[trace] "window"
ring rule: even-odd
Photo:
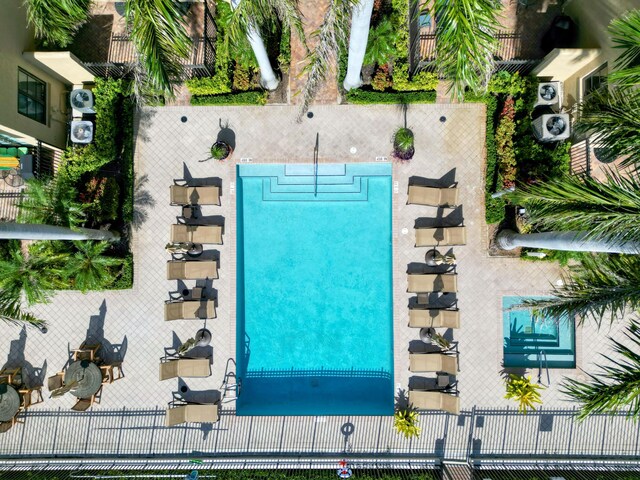
[[[46,84],[30,74],[20,69],[18,70],[18,112],[34,120],[44,124],[46,123]]]
[[[583,99],[593,92],[597,90],[606,85],[607,65],[606,63],[597,69],[589,74],[583,78],[583,93],[582,97]]]

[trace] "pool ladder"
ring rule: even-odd
[[[550,385],[550,378],[548,366],[547,356],[545,350],[540,350],[537,355],[539,366],[538,383],[541,384],[543,368],[543,361],[544,363],[544,368],[546,371],[547,383],[546,387]]]

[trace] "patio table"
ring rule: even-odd
[[[17,391],[12,386],[5,384],[0,384],[0,421],[3,422],[9,421],[18,413],[20,406],[20,397]]]
[[[96,393],[100,389],[102,382],[102,374],[99,367],[94,363],[87,360],[82,360],[71,363],[65,372],[64,379],[65,384],[75,381],[76,383],[71,390],[71,393],[78,398],[89,398]]]

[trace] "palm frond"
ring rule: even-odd
[[[137,51],[138,59],[144,70],[149,89],[159,91],[169,97],[174,97],[174,83],[181,78],[183,71],[182,61],[188,58],[192,41],[186,33],[186,27],[182,14],[174,0],[128,0],[125,5],[125,13],[130,30],[131,39]]]
[[[311,102],[330,72],[332,60],[336,58],[340,49],[348,44],[349,21],[352,9],[358,0],[331,0],[320,29],[312,34],[316,41],[316,47],[312,50],[307,58],[308,62],[301,74],[307,74],[307,80],[302,91],[302,100],[297,119],[299,123],[307,111]]]
[[[305,48],[308,51],[302,23],[302,17],[296,0],[240,0],[232,3],[237,6],[235,6],[228,28],[229,33],[234,42],[239,42],[247,33],[252,28],[256,28],[259,32],[273,31],[277,30],[279,21],[283,27],[291,29],[290,30],[294,32]]]
[[[42,327],[46,325],[46,322],[30,313],[22,310],[20,300],[19,298],[15,298],[8,294],[8,292],[0,290],[0,320],[4,321],[4,322],[16,325],[28,324],[37,327]]]
[[[636,255],[596,255],[583,257],[580,265],[572,268],[569,275],[564,278],[563,286],[553,286],[553,298],[538,300],[528,300],[511,308],[525,307],[539,310],[542,315],[558,319],[567,318],[572,319],[578,317],[581,322],[589,318],[594,320],[600,327],[602,320],[608,317],[611,323],[622,317],[626,311],[640,309],[640,258]]]
[[[580,410],[577,418],[581,420],[592,414],[613,413],[629,407],[627,414],[629,418],[638,419],[640,414],[640,325],[633,320],[625,333],[626,338],[630,341],[630,347],[610,338],[615,352],[619,355],[621,359],[613,360],[610,356],[602,355],[609,363],[609,365],[599,366],[599,372],[592,374],[587,374],[590,380],[584,381],[566,378],[561,385],[561,391],[580,404]]]
[[[17,204],[19,211],[18,220],[24,223],[44,224],[68,227],[81,226],[84,222],[86,217],[83,204],[76,200],[77,192],[69,183],[58,179],[48,179],[44,180],[34,179],[28,181],[23,197]]]
[[[531,185],[522,185],[508,196],[512,201],[527,208],[532,223],[542,230],[573,231],[585,231],[590,239],[600,239],[622,243],[629,242],[640,242],[640,178],[636,175],[624,175],[609,170],[606,174],[606,181],[601,182],[589,176],[568,175],[539,184]]]
[[[27,21],[34,28],[36,37],[44,40],[45,44],[53,45],[64,48],[73,42],[74,37],[79,28],[87,21],[92,0],[25,0],[24,4],[27,10]]]
[[[486,86],[493,68],[493,57],[498,45],[496,37],[499,26],[497,15],[501,7],[499,2],[495,0],[434,0],[435,15],[437,19],[435,35],[438,66],[442,75],[452,82],[449,90],[455,98],[462,100],[466,86],[476,92],[483,90]]]
[[[640,162],[640,119],[637,113],[640,108],[640,92],[633,90],[626,90],[620,88],[600,89],[586,98],[579,106],[580,116],[575,128],[578,133],[596,133],[599,146],[608,150],[613,157],[628,156],[621,163],[621,168],[632,165],[637,166]]]
[[[614,83],[622,87],[634,87],[640,84],[640,10],[632,10],[620,18],[612,20],[609,26],[609,31],[615,48],[623,50],[616,61],[616,70],[609,75],[609,80]]]
[[[89,290],[98,290],[104,288],[113,279],[108,269],[122,265],[122,259],[107,256],[103,254],[110,248],[110,243],[105,241],[98,242],[86,241],[74,241],[77,252],[69,257],[62,272],[63,277],[73,281],[76,288],[85,293]]]

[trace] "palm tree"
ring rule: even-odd
[[[609,318],[610,322],[623,317],[625,312],[637,310],[640,306],[640,257],[636,255],[595,255],[582,258],[579,265],[573,266],[563,280],[562,285],[553,287],[551,298],[540,300],[527,300],[512,308],[525,307],[539,310],[542,316],[553,318],[577,318],[581,322],[591,318],[599,327],[603,319]]]
[[[309,76],[302,92],[302,101],[297,120],[300,121],[329,72],[332,59],[337,57],[340,47],[346,47],[350,13],[358,0],[331,0],[324,17],[323,23],[318,31],[314,32],[313,36],[317,39],[317,47],[308,55],[308,62],[303,71]]]
[[[130,30],[131,39],[136,49],[140,68],[136,78],[136,95],[139,99],[144,96],[145,91],[150,90],[172,98],[174,94],[175,82],[181,78],[183,71],[182,62],[188,58],[190,52],[191,40],[186,32],[186,26],[177,2],[173,0],[128,0],[125,4],[125,14]]]
[[[632,10],[619,19],[614,19],[610,24],[609,29],[615,48],[619,48],[625,50],[618,58],[616,62],[616,71],[612,72],[608,77],[610,81],[622,87],[634,87],[640,84],[640,10]]]
[[[607,150],[610,156],[614,158],[625,156],[620,165],[622,167],[633,165],[637,167],[640,161],[640,120],[637,114],[640,108],[640,92],[616,87],[601,89],[593,93],[582,102],[579,107],[580,116],[575,129],[581,133],[596,134],[598,146]]]
[[[25,323],[42,329],[47,323],[42,319],[36,317],[30,313],[26,312],[21,309],[21,304],[20,299],[12,298],[0,289],[0,320],[17,325],[21,325]]]
[[[18,249],[10,252],[8,258],[0,259],[0,270],[2,274],[0,278],[0,292],[10,300],[19,302],[23,297],[29,306],[39,303],[47,303],[53,290],[64,285],[61,279],[61,265],[65,262],[66,254],[33,255],[25,256]]]
[[[613,345],[613,351],[622,357],[617,361],[606,355],[601,355],[611,363],[607,366],[600,366],[600,371],[595,374],[588,374],[589,380],[585,382],[573,379],[565,379],[560,390],[581,405],[577,418],[581,420],[592,414],[613,413],[628,407],[627,416],[634,419],[638,419],[640,415],[640,361],[640,326],[637,322],[631,322],[625,334],[630,341],[632,349],[610,338]]]
[[[44,40],[45,44],[49,44],[60,47],[65,47],[72,43],[76,32],[87,21],[91,0],[25,0],[25,5],[27,9],[27,19],[29,24],[34,27],[36,36]]]
[[[272,90],[276,89],[279,82],[269,60],[261,33],[267,31],[277,31],[279,22],[283,28],[288,28],[295,33],[306,48],[306,43],[299,9],[295,0],[230,0],[234,13],[228,28],[232,39],[238,42],[241,35],[245,35],[249,41],[259,66],[261,78],[260,82],[263,87]]]
[[[584,232],[587,239],[608,241],[622,244],[640,242],[640,177],[633,175],[624,176],[609,170],[606,174],[606,181],[601,182],[588,176],[568,175],[539,184],[518,186],[520,187],[508,196],[513,202],[526,207],[532,224],[542,230],[569,231]]]
[[[98,289],[105,287],[111,277],[109,270],[110,268],[117,267],[122,265],[122,260],[118,258],[105,256],[104,253],[109,247],[109,243],[105,241],[99,242],[84,242],[74,241],[77,251],[68,258],[61,272],[63,278],[74,281],[75,287],[85,293],[89,290]]]
[[[435,33],[437,62],[441,75],[452,81],[450,89],[452,96],[462,100],[466,86],[476,92],[483,90],[488,82],[493,69],[493,56],[497,48],[496,34],[499,27],[497,19],[497,13],[501,7],[501,2],[497,0],[434,0],[434,9],[437,20]]]
[[[27,182],[27,186],[23,193],[23,197],[17,204],[19,211],[18,220],[24,223],[40,223],[65,227],[73,227],[81,225],[85,220],[84,205],[77,201],[77,193],[70,183],[56,179],[41,180],[34,179]]]
[[[362,85],[361,72],[367,48],[371,16],[374,4],[374,0],[360,0],[352,7],[352,16],[349,42],[348,61],[347,70],[343,84],[346,91],[354,88],[358,88]]]

